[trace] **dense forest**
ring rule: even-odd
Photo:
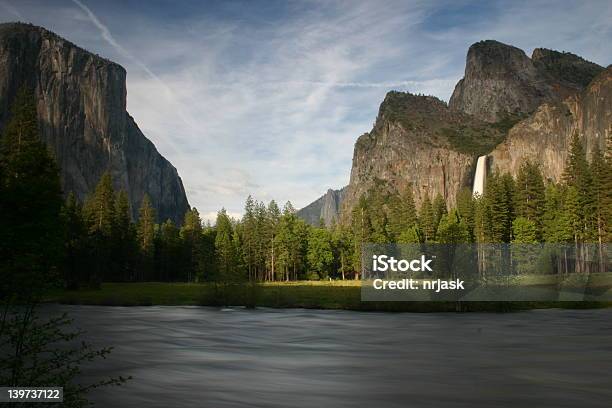
[[[322,279],[356,279],[362,269],[361,260],[362,243],[566,243],[578,246],[588,243],[603,245],[609,241],[612,233],[612,160],[609,141],[604,152],[595,147],[588,158],[578,133],[573,138],[561,183],[544,180],[537,163],[525,162],[516,176],[494,173],[487,178],[485,195],[475,197],[467,187],[460,191],[452,209],[442,196],[425,198],[420,208],[416,207],[411,189],[400,192],[394,191],[381,181],[377,187],[361,197],[346,222],[328,227],[308,225],[298,217],[290,201],[281,208],[274,200],[267,205],[248,196],[241,220],[231,219],[224,209],[218,212],[215,225],[203,224],[197,209],[192,208],[185,214],[183,224],[179,227],[169,220],[158,220],[149,199],[145,196],[136,222],[132,220],[126,192],[114,190],[110,174],[104,174],[90,197],[82,204],[72,194],[62,203],[57,167],[38,138],[33,107],[26,103],[15,109],[13,120],[30,123],[28,144],[24,144],[25,134],[3,138],[1,171],[3,240],[14,242],[15,249],[5,245],[6,254],[18,254],[20,243],[32,241],[21,237],[35,234],[44,227],[44,235],[36,239],[38,263],[49,263],[68,287],[96,286],[105,281],[253,282]],[[40,176],[30,181],[14,170],[26,165],[38,175],[44,174],[46,182],[42,183]],[[29,208],[33,196],[42,196],[44,208],[35,211]],[[27,261],[11,255],[15,267],[26,267]]]

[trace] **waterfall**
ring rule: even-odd
[[[477,162],[476,170],[474,178],[473,189],[473,195],[483,195],[484,193],[486,174],[487,156],[485,155],[483,156],[479,156]]]

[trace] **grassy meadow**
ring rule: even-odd
[[[51,294],[45,301],[54,303],[71,304],[115,306],[189,305],[208,306],[232,306],[286,308],[337,309],[364,311],[431,312],[480,311],[500,312],[524,310],[539,308],[587,308],[610,307],[612,303],[606,302],[425,302],[361,302],[361,281],[297,281],[293,282],[278,282],[253,285],[217,285],[210,283],[163,283],[157,282],[135,283],[103,283],[100,289],[84,289],[73,291],[59,290]]]

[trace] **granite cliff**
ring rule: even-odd
[[[469,48],[466,60],[465,76],[457,84],[448,105],[437,98],[390,91],[382,103],[373,130],[359,137],[355,145],[350,180],[341,204],[341,220],[349,220],[351,210],[359,198],[375,186],[383,186],[392,193],[401,192],[410,186],[413,190],[417,207],[427,193],[431,198],[440,193],[452,206],[458,190],[464,186],[471,187],[477,158],[482,155],[490,156],[489,166],[515,175],[523,159],[532,159],[541,164],[545,177],[557,180],[562,173],[571,135],[576,132],[583,137],[588,153],[597,142],[601,147],[612,130],[612,71],[570,53],[538,48],[533,51],[531,58],[518,48],[495,41],[488,40],[476,43]]]
[[[346,187],[339,190],[328,189],[324,195],[307,206],[301,209],[296,214],[310,225],[318,226],[322,220],[325,225],[329,226],[338,221],[339,213],[346,189]]]
[[[459,189],[464,186],[470,186],[476,157],[489,151],[503,139],[504,132],[493,125],[461,112],[450,110],[446,103],[432,96],[421,96],[392,91],[388,93],[381,105],[374,127],[370,132],[360,136],[355,145],[350,180],[342,205],[343,216],[348,218],[350,210],[363,194],[375,186],[385,185],[390,192],[402,193],[408,187],[413,189],[415,201],[418,207],[426,195],[433,199],[438,193],[452,204]]]
[[[496,122],[508,117],[522,117],[535,111],[542,103],[562,100],[582,90],[603,68],[571,53],[565,53],[539,48],[534,50],[531,58],[518,48],[495,41],[488,40],[473,44],[468,50],[464,77],[457,84],[449,102],[450,109],[463,112],[489,122]]]
[[[189,207],[182,182],[174,166],[159,154],[152,142],[146,138],[126,109],[126,71],[121,66],[82,49],[44,28],[18,23],[0,24],[0,131],[8,120],[11,102],[20,87],[27,86],[33,90],[36,100],[42,139],[51,149],[61,169],[62,186],[66,194],[72,190],[81,201],[94,189],[101,175],[108,170],[111,174],[115,188],[128,192],[132,213],[135,218],[144,195],[149,194],[160,221],[170,218],[177,223],[181,222],[185,212]]]
[[[602,151],[612,132],[612,67],[600,73],[584,90],[561,101],[547,102],[538,107],[535,113],[513,127],[505,140],[490,153],[490,166],[504,172],[516,174],[523,160],[530,160],[540,164],[544,177],[557,182],[563,173],[571,138],[575,133],[581,137],[588,156],[590,156],[594,146],[598,144]]]

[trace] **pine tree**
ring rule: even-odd
[[[512,229],[513,209],[512,205],[514,192],[513,191],[513,182],[511,176],[501,176],[497,174],[492,174],[487,181],[487,188],[483,197],[488,210],[482,214],[489,217],[490,236],[488,238],[489,243],[497,243],[510,242]]]
[[[412,226],[412,227],[401,233],[398,239],[398,244],[418,244],[424,242],[424,238],[422,233],[416,224]]]
[[[98,236],[99,239],[110,240],[112,236],[113,228],[113,222],[115,218],[115,193],[112,182],[111,176],[109,172],[105,172],[101,177],[94,191],[93,195],[86,200],[84,208],[84,213],[88,222],[90,234]]]
[[[331,271],[333,260],[332,240],[329,231],[325,228],[311,228],[308,238],[307,260],[310,267],[313,271],[317,273],[319,279],[327,279]]]
[[[162,281],[171,281],[176,279],[174,272],[182,267],[181,250],[181,242],[178,228],[177,228],[172,220],[168,219],[160,226],[159,243],[159,252],[157,260],[157,265],[158,275]]]
[[[394,195],[390,198],[389,203],[388,227],[389,237],[391,241],[397,241],[402,233],[412,228],[417,222],[417,217],[415,205],[411,186],[408,186],[401,196]]]
[[[114,218],[112,225],[112,248],[113,258],[115,265],[113,268],[114,272],[114,280],[126,280],[131,273],[133,268],[133,255],[137,250],[134,227],[131,220],[130,209],[128,197],[126,191],[122,191],[117,194],[115,202]]]
[[[436,236],[438,242],[446,244],[457,244],[468,243],[470,239],[467,223],[460,217],[457,210],[453,209],[450,213],[444,214],[441,218]]]
[[[444,198],[438,193],[435,198],[432,204],[433,211],[434,215],[434,230],[437,231],[440,221],[444,215],[448,214],[448,212]]]
[[[474,236],[475,218],[475,205],[474,198],[472,192],[469,188],[462,188],[457,194],[456,200],[457,206],[457,210],[460,216],[465,222],[468,228],[468,232],[470,237],[470,242],[473,242],[475,238]]]
[[[563,209],[563,195],[558,186],[554,184],[550,184],[546,189],[545,196],[545,200],[543,216],[543,231],[542,235],[545,242],[554,243],[558,243],[571,242],[573,238],[572,231],[569,221]]]
[[[435,239],[435,231],[436,227],[435,222],[435,216],[432,204],[430,200],[428,195],[426,194],[421,205],[419,216],[419,225],[420,229],[423,233],[424,242],[433,242]]]
[[[231,222],[224,208],[217,214],[216,227],[215,250],[217,264],[216,275],[214,281],[221,283],[228,283],[233,282],[237,279],[236,256],[236,249],[233,237],[234,234]]]
[[[380,189],[374,188],[368,192],[367,203],[368,213],[372,230],[370,238],[372,243],[386,243],[390,241],[388,231],[388,223],[389,225],[387,214],[385,210],[385,195]]]
[[[515,195],[515,208],[516,216],[524,218],[534,223],[536,227],[536,236],[540,239],[542,235],[542,220],[545,198],[545,189],[542,175],[538,165],[527,160],[520,168],[517,175]]]
[[[257,202],[255,205],[255,223],[256,227],[255,256],[255,269],[256,279],[260,281],[264,280],[266,275],[266,262],[268,258],[268,251],[270,243],[266,238],[268,231],[268,216],[266,207],[263,202]]]
[[[202,222],[198,210],[194,207],[186,212],[183,224],[180,230],[180,236],[183,242],[184,251],[184,257],[186,265],[186,276],[182,279],[186,279],[189,282],[193,282],[196,278],[205,276],[203,257],[202,238]]]
[[[34,291],[52,281],[51,272],[60,260],[63,233],[61,215],[62,199],[58,168],[52,156],[40,139],[34,96],[25,88],[19,91],[12,106],[10,119],[4,129],[0,142],[0,183],[2,191],[0,198],[0,257],[0,299],[5,295],[5,291],[17,290],[27,297],[26,293]]]
[[[605,228],[604,235],[604,241],[608,243],[612,241],[612,124],[609,130],[608,138],[604,154],[604,164],[605,166],[602,179],[601,181],[602,187],[605,193],[601,196],[601,205],[604,221]]]
[[[353,249],[353,238],[350,230],[342,225],[335,225],[332,231],[332,240],[335,257],[337,261],[338,271],[342,280],[346,279],[347,275],[351,269],[350,267]]]
[[[575,231],[577,239],[584,241],[594,239],[595,210],[594,206],[593,181],[592,176],[586,156],[583,145],[578,134],[574,134],[570,146],[563,178],[565,184],[575,189],[577,203],[574,215],[580,219],[575,221],[580,225],[576,225],[577,231]]]
[[[351,227],[354,239],[353,242],[354,246],[352,260],[353,268],[356,274],[355,277],[362,273],[362,245],[368,243],[373,242],[371,238],[373,233],[368,206],[365,196],[362,196],[352,211],[351,223]]]
[[[272,281],[275,279],[276,271],[276,262],[277,250],[275,242],[281,214],[278,206],[273,199],[269,204],[266,213],[266,219],[265,238],[268,244],[268,259],[267,263],[268,267],[267,280]]]
[[[246,265],[249,281],[253,281],[256,279],[255,274],[256,263],[257,229],[255,215],[255,204],[253,198],[249,195],[245,204],[245,212],[242,221],[243,240],[242,244],[243,256]]]
[[[522,216],[518,216],[513,222],[513,233],[512,258],[515,269],[520,274],[533,273],[536,264],[535,260],[537,253],[536,249],[533,244],[538,243],[538,227],[534,221]]]
[[[611,178],[610,169],[605,159],[604,155],[599,148],[597,143],[593,149],[590,169],[592,180],[592,197],[594,213],[592,214],[593,222],[592,224],[593,230],[589,235],[594,237],[598,244],[598,259],[600,272],[605,272],[604,259],[604,253],[605,251],[604,244],[609,226],[607,224],[608,220],[607,213],[611,209],[604,207],[611,201],[606,197],[612,194],[607,188],[610,187],[609,182]]]
[[[488,204],[488,200],[483,196],[475,198],[474,203],[474,230],[475,242],[480,243],[491,243],[493,234],[492,230],[491,221],[490,207]]]
[[[140,263],[141,280],[149,280],[153,270],[153,260],[155,247],[156,229],[156,216],[155,211],[151,204],[150,200],[147,194],[144,195],[139,212],[139,216],[136,229],[137,231],[137,239],[140,252],[141,264]]]
[[[537,235],[537,227],[535,222],[525,217],[519,216],[513,222],[513,243],[522,244],[532,244],[538,242]]]
[[[87,249],[87,230],[84,221],[82,207],[75,197],[74,193],[70,192],[62,209],[62,215],[64,226],[64,253],[63,268],[64,278],[69,289],[77,289],[85,280],[82,274],[88,267],[87,262],[88,258]]]

